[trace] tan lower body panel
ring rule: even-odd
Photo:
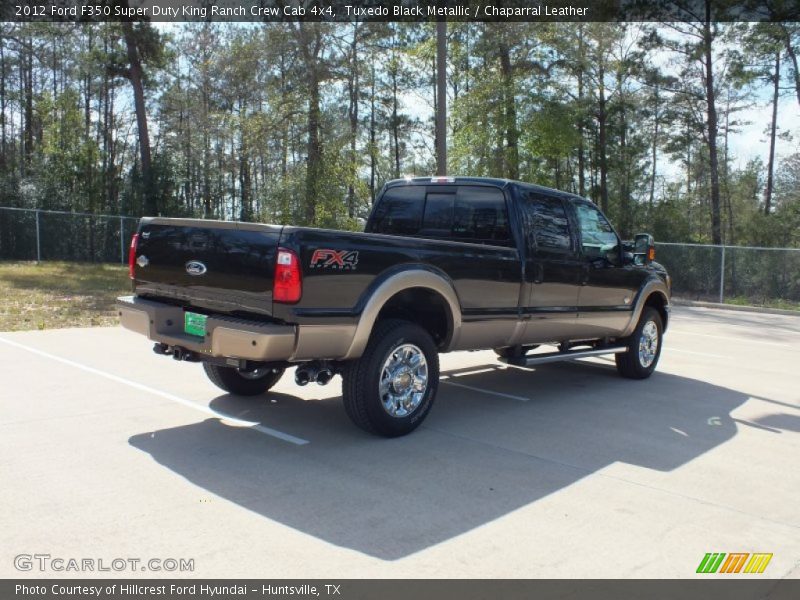
[[[206,322],[206,337],[200,337],[187,334],[183,331],[184,311],[182,307],[129,296],[118,299],[117,304],[122,326],[145,336],[154,341],[173,346],[179,346],[206,356],[238,358],[259,361],[283,361],[296,362],[325,359],[335,360],[352,359],[360,357],[351,355],[357,330],[357,324],[313,325],[289,325],[269,324],[227,317],[209,316]],[[511,319],[498,319],[462,322],[447,351],[496,348],[518,344],[545,343],[619,336],[630,322],[633,315],[627,312],[598,312],[578,318],[576,314],[557,314],[534,316],[527,320]]]
[[[577,313],[556,313],[535,315],[526,320],[492,320],[463,322],[460,332],[450,350],[465,350],[495,348],[524,344],[556,343],[564,341],[594,339],[619,336],[631,318],[631,312],[618,312],[592,313],[582,318],[578,317]]]
[[[534,344],[554,342],[559,342],[580,337],[580,329],[578,325],[577,313],[550,313],[532,315],[526,322],[524,330],[519,343],[528,344]]]
[[[514,345],[519,337],[525,322],[515,319],[504,320],[496,319],[494,320],[472,321],[463,322],[457,336],[454,336],[454,342],[449,350],[461,350],[484,349]]]
[[[179,346],[198,353],[216,357],[231,357],[261,361],[293,361],[342,358],[350,347],[355,331],[355,325],[306,325],[302,326],[267,324],[235,318],[209,316],[206,323],[206,336],[202,338],[183,333],[184,311],[182,307],[129,296],[118,299],[117,306],[122,326],[145,336],[154,341],[174,346]]]
[[[201,337],[187,334],[183,331],[184,309],[180,307],[130,296],[118,299],[117,305],[122,326],[145,336],[154,341],[170,345],[179,346],[198,353],[218,357],[231,357],[262,361],[286,360],[292,355],[296,342],[296,330],[295,326],[266,324],[231,318],[209,316],[206,323],[207,336]]]
[[[303,325],[298,327],[297,345],[290,360],[339,359],[344,358],[350,348],[356,329],[356,325],[346,324],[339,324],[335,325]]]
[[[583,335],[600,338],[603,337],[621,337],[631,321],[633,315],[633,311],[595,311],[581,314],[578,320],[578,324]]]

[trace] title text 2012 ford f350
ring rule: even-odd
[[[384,436],[406,435],[422,422],[434,404],[439,378],[439,352],[493,348],[503,361],[520,366],[600,354],[615,354],[618,372],[626,378],[647,378],[656,368],[669,315],[670,277],[654,259],[653,238],[643,233],[633,242],[623,242],[597,206],[581,197],[522,182],[488,178],[434,177],[391,181],[381,190],[363,233],[249,223],[185,219],[143,218],[130,246],[130,271],[134,294],[117,301],[122,325],[155,341],[154,351],[180,360],[202,361],[207,375],[219,388],[237,395],[259,395],[272,388],[287,367],[296,366],[296,383],[327,383],[336,373],[343,377],[343,403],[348,416],[362,429]],[[553,352],[532,351],[544,343],[557,345]]]

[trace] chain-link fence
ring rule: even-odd
[[[673,278],[673,292],[676,296],[690,299],[722,302],[733,299],[755,304],[781,300],[800,303],[800,249],[665,243],[657,243],[657,260],[667,268]],[[126,263],[129,239],[137,227],[138,219],[133,217],[0,207],[0,260],[54,260]]]
[[[750,304],[763,304],[782,300],[800,303],[800,249],[667,243],[657,243],[656,260],[665,266],[673,279],[673,295],[689,299],[722,302],[735,299]]]
[[[128,243],[137,226],[138,218],[122,216],[79,213],[60,211],[0,207],[0,259],[11,260],[52,260],[126,263]]]

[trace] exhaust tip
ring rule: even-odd
[[[300,386],[304,386],[308,384],[310,380],[310,376],[308,371],[298,369],[295,374],[295,380],[296,384]]]
[[[330,382],[334,375],[332,371],[327,369],[324,369],[319,371],[316,378],[316,383],[322,386],[326,385]]]

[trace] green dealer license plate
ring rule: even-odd
[[[185,333],[196,336],[203,337],[206,335],[206,327],[207,317],[208,316],[187,311],[184,314],[184,329]]]

